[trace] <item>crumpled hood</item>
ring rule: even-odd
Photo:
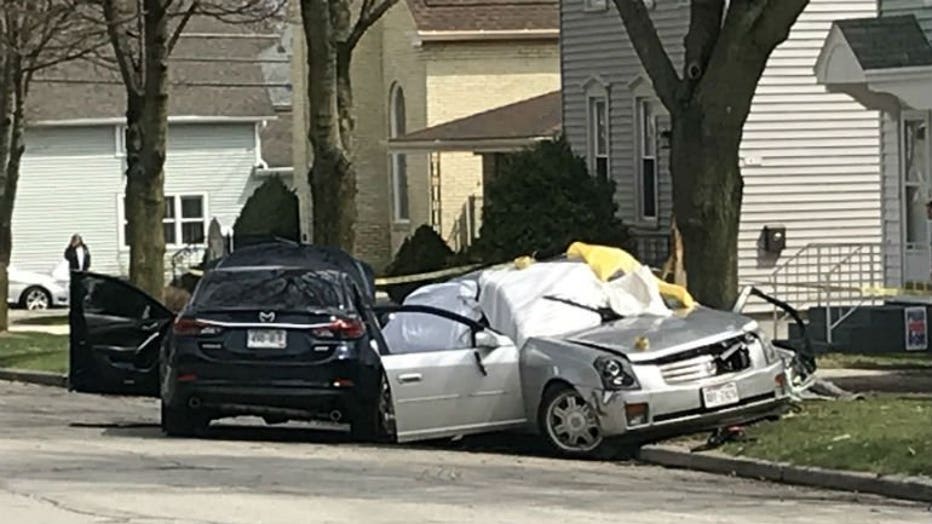
[[[669,317],[638,316],[620,320],[580,332],[565,335],[558,338],[592,347],[595,346],[610,352],[626,355],[631,362],[647,361],[673,354],[688,349],[710,344],[733,337],[757,328],[756,322],[751,319],[735,313],[715,310],[700,306],[688,312],[679,312]],[[648,347],[644,350],[640,350],[635,347],[636,339],[643,336],[648,339]]]

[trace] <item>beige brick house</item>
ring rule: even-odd
[[[444,150],[389,148],[390,140],[560,89],[558,7],[556,0],[486,0],[481,3],[461,0],[400,0],[366,35],[354,52],[353,79],[357,121],[356,158],[359,191],[358,200],[357,253],[377,267],[385,266],[406,236],[420,225],[431,224],[456,248],[463,243],[465,229],[474,228],[476,199],[482,192],[482,157],[469,150]],[[310,161],[306,132],[305,61],[302,36],[298,31],[295,54],[295,172],[305,171]],[[303,202],[302,209],[309,210],[309,190],[305,177],[294,177]],[[301,225],[306,234],[311,229],[309,212]]]

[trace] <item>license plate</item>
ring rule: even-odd
[[[248,330],[247,335],[247,347],[255,349],[281,349],[286,347],[287,339],[287,332],[284,330]]]
[[[735,404],[741,401],[736,383],[728,383],[718,386],[703,388],[702,393],[703,403],[706,408],[713,408]]]

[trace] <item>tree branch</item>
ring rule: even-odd
[[[171,54],[179,40],[182,33],[190,20],[196,12],[199,6],[198,1],[194,0],[185,12],[181,15],[181,19],[170,38],[167,44],[167,55]]]
[[[347,43],[350,53],[353,50],[368,29],[373,25],[392,7],[397,3],[397,0],[365,0],[359,14],[358,18],[348,38]]]
[[[663,46],[656,29],[642,0],[613,0],[618,10],[630,40],[641,61],[652,81],[655,91],[662,102],[671,113],[677,112],[678,96],[681,85],[681,81],[670,59]]]
[[[684,77],[691,83],[697,82],[705,72],[712,52],[720,34],[724,15],[725,4],[724,0],[692,0],[690,11],[690,26],[684,41],[685,53]]]
[[[142,79],[137,76],[137,69],[132,48],[129,42],[129,35],[122,30],[123,18],[113,0],[102,0],[102,7],[110,41],[114,51],[114,57],[119,69],[125,85],[128,90],[138,93],[142,90]]]
[[[768,53],[788,38],[791,28],[808,5],[811,0],[768,0],[765,8],[752,27],[752,39]]]

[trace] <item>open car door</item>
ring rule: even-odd
[[[119,279],[103,275],[79,272],[71,274],[70,305],[70,328],[69,387],[73,391],[158,397],[159,392],[158,374],[161,343],[172,323],[173,314],[160,303],[142,291]]]
[[[427,306],[412,305],[407,306],[375,308],[383,320],[383,336],[388,347],[382,349],[380,358],[389,383],[395,418],[396,437],[399,443],[508,429],[525,425],[526,419],[520,384],[518,350],[508,338],[493,332],[471,319],[440,309]]]

